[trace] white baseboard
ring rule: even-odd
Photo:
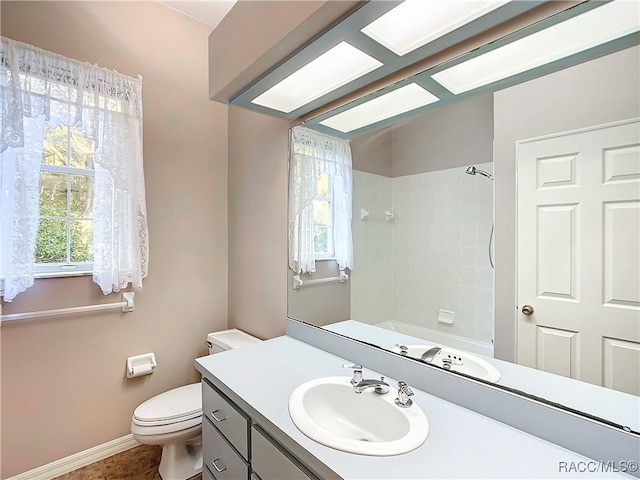
[[[139,444],[130,433],[124,436],[50,463],[40,467],[6,479],[7,480],[51,480],[57,477],[94,463],[137,446]]]

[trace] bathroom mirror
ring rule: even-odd
[[[495,91],[484,91],[351,138],[354,173],[352,223],[355,265],[346,282],[337,281],[293,288],[293,273],[289,271],[288,316],[429,364],[474,376],[495,385],[512,389],[639,433],[640,427],[640,329],[638,208],[640,193],[640,161],[638,133],[640,50],[638,45]],[[553,323],[545,301],[556,300],[556,316],[588,315],[562,312],[565,306],[580,303],[575,282],[595,282],[577,274],[592,268],[578,257],[589,243],[576,228],[576,205],[583,200],[565,199],[535,204],[533,220],[517,210],[532,197],[530,192],[584,189],[587,197],[594,196],[597,182],[582,186],[588,174],[603,180],[599,183],[621,185],[630,196],[600,205],[600,231],[588,235],[604,239],[604,263],[596,268],[604,293],[597,291],[607,309],[607,318],[622,327],[600,333],[593,374],[586,372],[579,355],[590,355],[585,332],[563,322]],[[605,149],[592,175],[576,159],[582,145],[597,136],[623,129],[621,144]],[[303,281],[340,277],[334,261],[318,261],[316,273],[302,276]],[[530,301],[534,316],[516,295],[533,283]],[[434,345],[441,350],[427,354]],[[535,158],[531,168],[525,159]],[[525,228],[532,223],[538,230]]]

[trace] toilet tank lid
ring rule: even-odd
[[[252,343],[260,342],[261,340],[235,328],[227,330],[209,333],[207,336],[207,340],[211,343],[225,350],[234,349]]]
[[[202,396],[201,383],[195,383],[173,389],[155,396],[146,401],[137,407],[134,412],[134,416],[137,420],[150,422],[155,421],[175,419],[201,412],[202,408]]]

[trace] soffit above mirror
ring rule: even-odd
[[[344,138],[351,138],[375,129],[386,127],[399,121],[474,95],[501,90],[632,46],[640,44],[640,7],[638,3],[624,0],[615,0],[611,2],[588,1],[554,15],[490,43],[434,66],[418,74],[409,77],[307,120],[304,124],[310,128]],[[422,94],[422,99],[417,95],[402,94],[410,88]],[[425,98],[425,91],[436,98]]]
[[[546,1],[540,0],[523,1],[505,0],[461,1],[435,0],[428,2],[420,0],[404,1],[369,1],[251,84],[232,98],[230,103],[273,116],[294,120],[325,105],[408,66],[515,18],[542,5]],[[426,5],[439,15],[427,14]],[[410,19],[417,20],[410,29]]]
[[[436,2],[438,8],[451,4],[475,4],[475,10],[451,11],[434,19],[422,12],[413,16],[428,17],[423,24],[432,23],[426,36],[397,35],[396,29],[376,31],[375,27],[406,7],[418,2],[423,6],[434,3],[407,0],[403,2],[368,2],[233,98],[231,103],[263,113],[291,120],[302,119],[307,127],[343,138],[349,138],[392,124],[409,117],[479,93],[498,90],[590,60],[640,43],[639,4],[632,0],[591,0],[558,8],[557,2],[528,1]],[[384,83],[395,72],[406,70],[446,51],[468,43],[491,29],[522,18],[554,2],[556,11],[506,35],[475,48],[465,49],[399,81]],[[363,93],[368,85],[382,83],[377,89]],[[350,71],[333,67],[340,64],[354,69]],[[331,60],[333,53],[346,60]],[[300,87],[311,86],[306,94]]]

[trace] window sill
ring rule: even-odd
[[[34,279],[56,278],[65,277],[72,277],[92,275],[92,271],[61,271],[57,272],[50,272],[34,273]]]

